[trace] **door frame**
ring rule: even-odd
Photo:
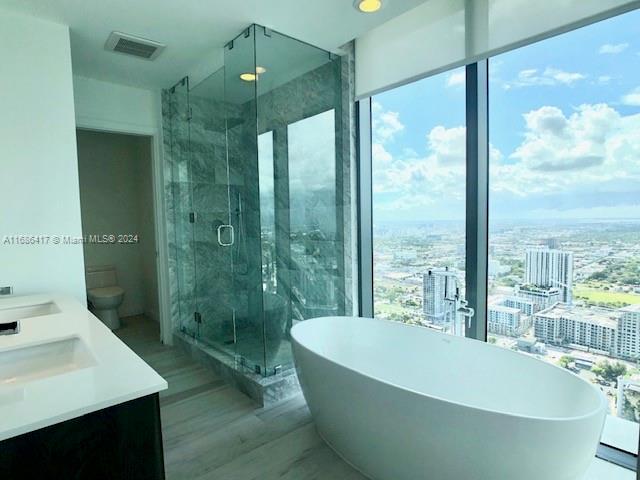
[[[164,204],[164,180],[162,134],[160,127],[149,127],[88,117],[81,117],[76,119],[76,129],[106,133],[112,133],[146,137],[150,139],[151,152],[154,224],[156,256],[156,265],[159,326],[160,324],[160,341],[168,345],[172,345],[172,327],[170,301],[168,253],[168,242],[166,230],[166,218]]]

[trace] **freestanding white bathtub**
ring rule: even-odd
[[[302,389],[320,434],[335,451],[364,474],[376,480],[580,480],[594,458],[606,415],[606,398],[597,388],[567,371],[522,354],[474,340],[449,336],[427,329],[387,321],[352,317],[326,317],[298,323],[291,331],[296,366]]]

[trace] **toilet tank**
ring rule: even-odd
[[[102,266],[91,266],[86,268],[86,288],[89,289],[114,286],[117,286],[117,277],[115,267],[112,265],[106,265]]]

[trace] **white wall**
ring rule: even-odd
[[[84,245],[85,265],[90,266],[115,265],[118,276],[118,283],[125,291],[125,298],[120,310],[121,317],[146,313],[157,316],[157,287],[155,283],[155,243],[153,227],[153,196],[151,188],[151,159],[149,138],[145,137],[78,130],[77,134],[83,231],[85,235],[137,235],[140,243],[88,243]]]
[[[137,187],[138,199],[140,206],[138,213],[139,217],[138,223],[141,242],[140,260],[144,306],[144,313],[153,320],[159,321],[159,296],[157,262],[157,255],[158,247],[155,241],[155,231],[153,205],[154,192],[153,187],[153,171],[150,153],[152,148],[151,139],[147,137],[139,142],[139,157],[142,161],[140,165],[139,180]]]
[[[96,128],[115,131],[126,131],[132,133],[143,133],[152,134],[151,130],[158,131],[161,124],[161,109],[160,92],[141,88],[133,87],[74,75],[73,81],[74,85],[75,107],[76,119],[79,126],[87,128]]]
[[[31,245],[8,245],[4,237],[10,235],[81,235],[81,224],[76,147],[72,72],[68,27],[0,10],[0,64],[2,68],[0,81],[0,285],[13,285],[15,294],[26,294],[39,292],[61,292],[73,295],[82,302],[86,302],[82,245],[49,244]]]

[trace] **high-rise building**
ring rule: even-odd
[[[534,334],[537,339],[546,343],[558,345],[572,344],[576,346],[587,348],[602,352],[613,357],[617,356],[618,329],[621,313],[613,310],[570,306],[562,303],[557,304],[534,315]]]
[[[525,315],[530,316],[542,309],[536,301],[526,298],[515,296],[510,296],[505,298],[502,304],[507,307],[515,308],[521,311]]]
[[[548,238],[544,240],[544,245],[549,248],[552,249],[560,249],[561,245],[559,239],[555,238]]]
[[[517,336],[521,334],[526,327],[523,321],[520,309],[501,305],[490,305],[488,308],[488,332],[502,335]]]
[[[423,274],[423,309],[427,322],[438,325],[455,324],[456,308],[455,302],[446,299],[454,299],[457,289],[457,277],[455,273],[446,269],[430,269],[427,273]]]
[[[518,285],[514,288],[514,296],[519,299],[529,301],[533,303],[533,313],[550,307],[556,303],[562,301],[561,290],[555,287],[541,287],[530,284]]]
[[[618,357],[635,360],[640,358],[640,305],[631,305],[617,310],[621,313],[621,317],[618,323]]]
[[[531,248],[526,251],[525,266],[524,283],[546,288],[551,287],[558,288],[561,293],[561,301],[568,304],[572,304],[573,270],[573,252],[547,248]]]

